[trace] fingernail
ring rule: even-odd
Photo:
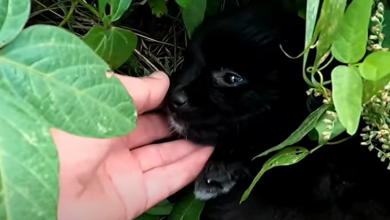
[[[167,77],[167,76],[164,72],[160,71],[157,71],[148,76],[155,79],[162,79]]]

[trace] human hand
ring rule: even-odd
[[[142,78],[127,77],[116,75],[131,95],[139,115],[136,128],[129,134],[123,137],[107,139],[98,139],[75,136],[56,129],[50,129],[59,154],[60,166],[59,180],[60,190],[59,194],[58,215],[58,220],[98,220],[133,219],[165,198],[174,193],[192,181],[199,173],[212,152],[212,147],[200,147],[184,140],[179,140],[158,144],[149,144],[155,141],[170,136],[170,132],[164,118],[159,115],[145,112],[154,109],[160,105],[167,91],[169,84],[168,76],[161,72],[157,72],[148,77]]]

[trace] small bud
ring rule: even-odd
[[[375,148],[374,145],[371,144],[368,149],[370,151],[371,151]]]
[[[383,143],[387,143],[387,140],[384,138],[379,138],[379,141]]]
[[[380,27],[377,25],[376,25],[372,27],[371,30],[372,33],[377,35],[378,33],[379,35]]]
[[[384,17],[383,15],[377,12],[375,15],[375,17],[376,17],[380,20],[378,21],[383,21]]]
[[[377,156],[379,159],[382,155],[382,152],[380,151],[378,151]]]
[[[372,48],[375,50],[380,50],[382,48],[379,44],[375,44],[371,46],[373,47]]]
[[[369,146],[371,144],[368,142],[361,142],[361,145],[365,146]]]
[[[378,24],[379,22],[380,24],[380,20],[375,16],[372,16],[371,19],[371,21]]]
[[[371,40],[377,40],[379,37],[375,35],[370,35],[369,38]]]
[[[378,36],[379,40],[384,40],[385,36],[383,33],[380,33]]]
[[[322,122],[327,123],[332,123],[332,121],[326,118],[322,120],[324,121]]]
[[[384,162],[386,160],[386,156],[385,155],[381,156],[381,160],[380,158],[381,162]]]
[[[369,126],[364,127],[362,130],[365,131],[370,131],[371,130]]]
[[[382,2],[379,2],[377,5],[377,9],[379,13],[383,13],[384,11],[384,6]]]
[[[390,148],[390,146],[386,144],[382,144],[382,149],[387,150],[389,150]]]

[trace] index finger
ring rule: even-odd
[[[141,114],[147,111],[153,110],[159,106],[162,102],[168,90],[169,86],[169,78],[164,72],[158,71],[146,77],[133,77],[120,75],[116,74],[116,76],[121,82],[124,86],[132,98],[136,108],[138,114]]]

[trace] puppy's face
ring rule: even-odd
[[[264,115],[266,121],[266,114],[261,114],[271,110],[280,97],[279,71],[286,71],[286,67],[280,64],[281,59],[287,59],[280,49],[277,31],[253,26],[233,26],[229,26],[222,23],[215,23],[200,27],[191,40],[185,59],[183,67],[179,72],[172,74],[171,85],[167,98],[167,103],[171,126],[180,134],[188,139],[201,144],[215,144],[218,138],[234,135],[235,132],[239,132],[240,126],[249,121],[253,115]]]

